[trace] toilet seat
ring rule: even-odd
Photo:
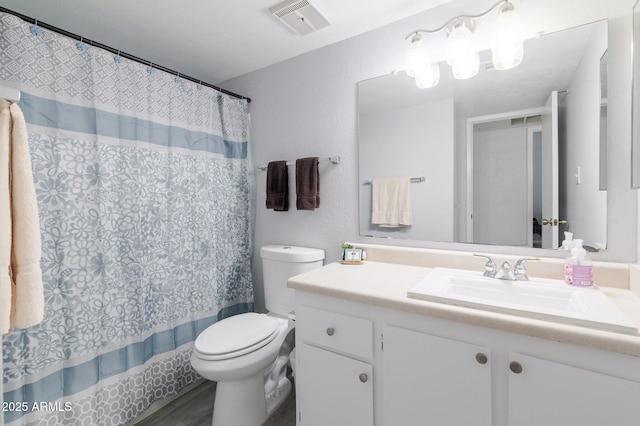
[[[194,344],[195,354],[200,359],[213,361],[234,358],[257,350],[271,342],[278,335],[280,320],[263,314],[253,313],[246,313],[229,317],[210,326],[197,337]]]

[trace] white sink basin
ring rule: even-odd
[[[429,275],[408,292],[408,297],[511,314],[533,318],[547,320],[629,334],[638,334],[638,329],[629,319],[625,317],[599,288],[574,288],[559,280],[533,278],[528,281],[510,281],[484,277],[481,272],[442,268],[435,268]]]

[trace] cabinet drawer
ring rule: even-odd
[[[350,355],[367,359],[373,359],[373,326],[372,321],[308,307],[298,307],[296,311],[296,337],[301,341],[328,348]]]

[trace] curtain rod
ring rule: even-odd
[[[52,25],[47,24],[38,20],[6,8],[0,6],[0,12],[11,14],[27,22],[43,28],[96,47],[103,49],[120,56],[152,67],[159,70],[202,85],[208,87],[225,94],[240,99],[244,99],[250,103],[251,99],[246,97],[200,80],[180,73],[176,71],[151,62],[103,44],[80,36]]]

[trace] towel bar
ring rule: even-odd
[[[424,177],[413,177],[409,180],[413,183],[420,183],[425,182],[428,180]],[[365,185],[372,184],[372,179],[368,179],[361,182]]]
[[[323,157],[319,158],[320,163],[321,162],[329,162],[333,164],[340,164],[341,161],[340,156],[333,156],[331,157]],[[264,171],[266,171],[268,167],[267,165],[262,165],[264,166],[258,166],[257,169]],[[292,166],[296,164],[295,161],[288,161],[286,166]]]

